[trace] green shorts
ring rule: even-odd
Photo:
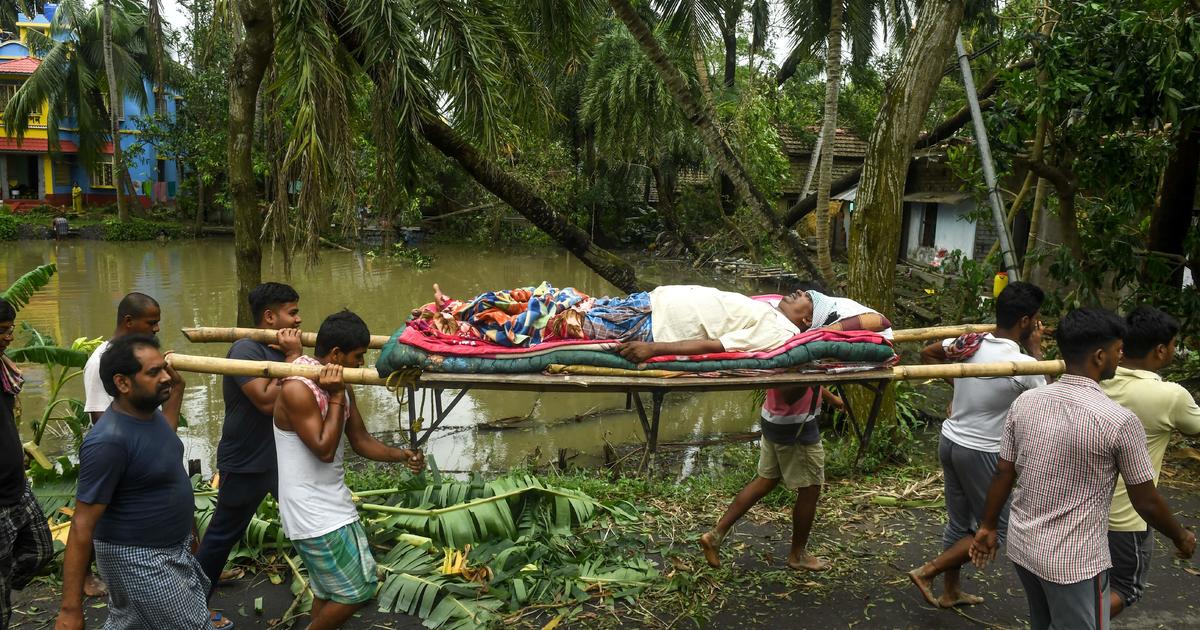
[[[782,479],[786,487],[791,490],[807,487],[824,485],[824,451],[821,443],[784,445],[771,442],[763,438],[760,442],[760,457],[757,470],[757,476],[767,479]]]
[[[316,598],[347,605],[363,603],[374,597],[378,584],[375,561],[372,555],[365,532],[360,522],[356,521],[324,535],[313,538],[291,541],[298,551],[308,571],[311,589]]]

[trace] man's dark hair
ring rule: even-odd
[[[99,372],[105,391],[114,398],[119,397],[119,391],[114,382],[114,377],[119,374],[131,377],[141,371],[142,367],[140,362],[135,353],[139,349],[145,347],[160,348],[157,338],[146,335],[135,334],[124,336],[111,340],[100,361]]]
[[[117,310],[117,324],[123,323],[127,316],[134,319],[144,316],[151,308],[160,308],[158,302],[150,296],[139,292],[133,292],[126,295],[119,304]]]
[[[1030,283],[1018,281],[1010,284],[998,295],[995,304],[997,326],[1001,328],[1010,328],[1018,323],[1022,317],[1028,316],[1032,317],[1038,313],[1045,299],[1044,291],[1035,285]]]
[[[274,282],[267,282],[259,285],[250,291],[248,295],[248,302],[256,324],[261,323],[265,311],[277,309],[284,304],[299,301],[300,297],[294,288],[286,284]]]
[[[345,352],[349,352],[362,348],[367,348],[370,343],[370,335],[368,327],[359,316],[348,310],[343,310],[327,317],[322,323],[318,331],[315,349],[315,355],[319,357],[328,355],[334,348],[339,348]]]
[[[0,299],[0,321],[8,322],[15,321],[16,315],[16,310],[14,306],[4,299]]]
[[[1116,340],[1123,339],[1128,331],[1125,322],[1113,312],[1098,308],[1080,308],[1070,312],[1060,320],[1055,336],[1062,356],[1069,363],[1081,362],[1098,349]]]
[[[1180,329],[1180,323],[1170,315],[1158,309],[1144,305],[1136,308],[1127,315],[1125,320],[1128,328],[1124,341],[1124,352],[1126,356],[1135,359],[1141,359],[1147,356],[1156,346],[1169,344],[1178,334]]]

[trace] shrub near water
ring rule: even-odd
[[[117,219],[107,219],[101,223],[103,238],[110,241],[131,241],[156,240],[160,235],[170,238],[177,238],[183,234],[182,226],[173,223],[154,221],[133,218],[126,222],[122,222]]]
[[[18,232],[18,220],[14,217],[10,215],[0,214],[0,241],[5,241],[16,240]]]

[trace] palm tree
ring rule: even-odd
[[[90,168],[97,164],[107,142],[114,145],[114,183],[118,183],[118,203],[124,195],[119,184],[128,177],[116,177],[123,171],[119,132],[115,131],[114,119],[119,110],[106,104],[104,99],[115,105],[130,97],[143,108],[146,102],[143,80],[150,68],[147,52],[144,8],[135,0],[109,0],[85,9],[82,0],[63,0],[56,11],[48,36],[33,30],[27,31],[30,45],[42,58],[41,64],[16,92],[4,111],[6,132],[22,139],[28,128],[30,115],[41,112],[43,103],[50,102],[46,128],[51,149],[58,152],[60,145],[60,130],[73,125],[79,132],[79,157],[84,166]]]
[[[608,0],[619,20],[624,23],[647,57],[654,65],[677,106],[694,126],[714,162],[722,173],[731,179],[739,195],[758,218],[764,230],[775,236],[788,251],[797,267],[802,267],[813,277],[820,277],[819,272],[810,259],[806,246],[796,233],[784,226],[768,200],[753,182],[740,159],[715,124],[711,110],[697,93],[690,90],[684,76],[672,62],[668,54],[645,21],[628,0]],[[711,11],[702,12],[711,24]],[[698,2],[696,6],[702,6],[705,2]],[[696,24],[705,23],[697,19]]]
[[[245,294],[260,278],[261,238],[264,233],[315,257],[320,233],[334,212],[346,210],[354,196],[348,177],[353,137],[349,127],[354,101],[350,96],[365,83],[369,84],[372,111],[384,113],[376,122],[394,129],[394,138],[386,143],[393,154],[379,156],[409,170],[415,167],[414,156],[425,143],[455,161],[483,187],[506,202],[608,281],[626,292],[646,288],[627,261],[596,246],[587,232],[570,222],[564,209],[556,208],[502,168],[496,159],[503,147],[520,139],[513,130],[548,124],[554,115],[544,77],[559,46],[587,46],[580,30],[581,14],[595,11],[595,3],[411,0],[381,3],[376,0],[287,0],[274,21],[268,0],[242,0],[235,5],[246,33],[230,69],[230,181],[234,209],[239,292]],[[300,180],[299,194],[274,204],[265,219],[258,203],[258,186],[252,166],[255,106],[266,67],[273,64],[276,74],[264,101],[289,114],[289,125],[273,171],[277,176]],[[531,32],[541,33],[536,55],[531,52]]]
[[[103,58],[109,98],[108,103],[108,116],[113,147],[113,171],[123,165],[123,154],[120,138],[119,108],[123,98],[118,89],[118,80],[114,64],[112,39],[113,35],[111,0],[103,0],[102,36]],[[124,182],[114,176],[119,220],[128,221],[130,217],[127,199],[125,195]]]

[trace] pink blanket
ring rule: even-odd
[[[611,351],[620,344],[611,341],[569,340],[543,342],[531,348],[509,347],[478,340],[465,341],[460,338],[446,335],[440,337],[431,337],[408,327],[399,338],[400,342],[420,349],[428,353],[446,356],[466,356],[495,359],[528,357],[569,347],[576,350]],[[726,352],[695,355],[665,355],[649,358],[647,362],[723,360],[755,358],[769,359],[799,345],[816,341],[838,341],[892,345],[878,333],[867,331],[841,331],[817,329],[795,335],[782,345],[772,350],[752,352]]]

